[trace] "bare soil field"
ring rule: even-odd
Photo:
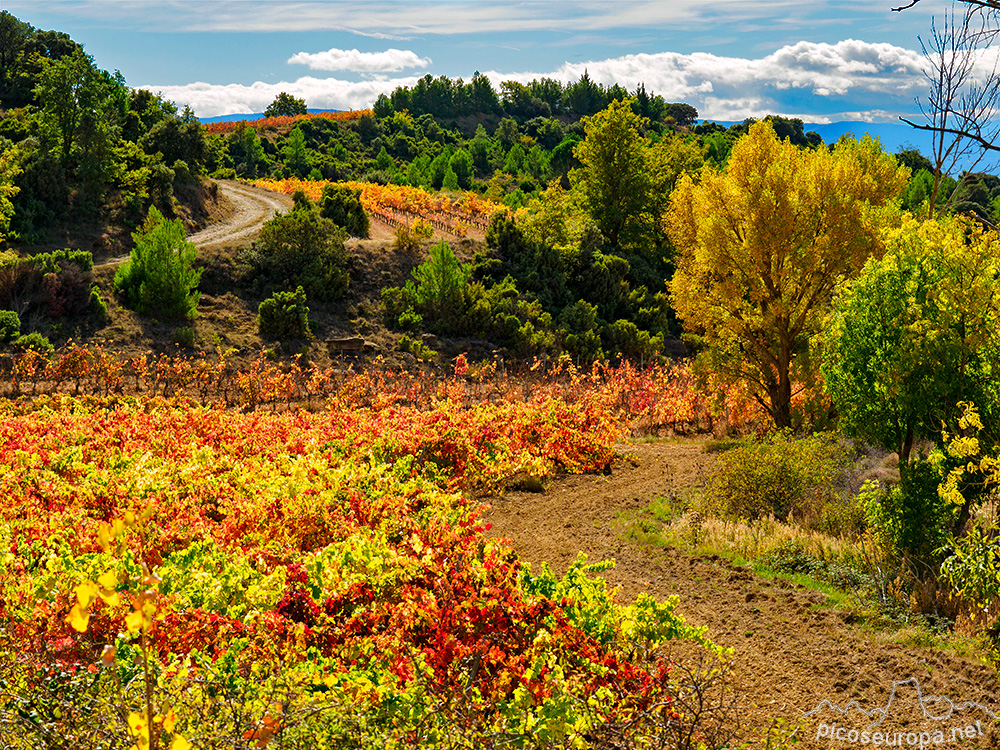
[[[776,723],[797,728],[802,747],[850,747],[880,740],[883,746],[924,746],[1000,747],[1000,724],[992,717],[1000,712],[1000,680],[995,670],[985,664],[931,648],[903,647],[888,634],[867,628],[855,612],[831,607],[825,595],[779,579],[768,580],[718,557],[695,557],[676,549],[648,546],[624,538],[618,522],[621,512],[639,511],[656,498],[700,483],[713,458],[705,452],[703,440],[627,444],[609,476],[563,476],[543,493],[513,492],[493,501],[485,519],[493,524],[490,534],[509,539],[521,558],[536,568],[544,562],[561,576],[581,551],[593,562],[614,558],[616,566],[602,575],[620,590],[621,601],[630,601],[642,591],[661,599],[677,594],[679,611],[691,625],[707,626],[710,639],[733,649],[731,677],[744,722],[742,733],[756,748],[763,730]]]

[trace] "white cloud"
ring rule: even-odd
[[[924,93],[927,84],[923,76],[925,61],[921,53],[889,44],[846,40],[834,44],[803,42],[785,46],[762,58],[756,59],[725,57],[707,53],[680,54],[672,52],[628,55],[616,58],[565,64],[554,72],[504,74],[494,71],[486,73],[497,86],[501,80],[513,79],[524,82],[544,75],[564,82],[578,80],[585,70],[592,79],[606,85],[617,82],[631,90],[639,84],[671,101],[683,101],[695,106],[702,117],[723,120],[770,114],[802,116],[805,107],[819,113],[841,104],[856,110],[859,102],[870,100],[881,108],[894,105],[901,111],[912,111],[914,99]]]
[[[556,2],[549,0],[521,0],[515,4],[477,0],[301,0],[280,3],[273,0],[213,0],[209,2],[182,2],[171,0],[7,0],[16,12],[22,7],[109,24],[117,28],[137,27],[160,31],[236,32],[341,30],[384,38],[396,38],[409,33],[452,34],[510,31],[605,31],[629,27],[650,28],[655,27],[696,26],[707,16],[723,17],[732,22],[801,11],[801,0],[721,0],[708,4],[700,0],[635,0]]]
[[[314,70],[335,71],[350,71],[366,73],[399,72],[407,68],[426,68],[431,62],[431,58],[423,58],[411,51],[391,48],[383,52],[361,52],[357,49],[347,50],[332,48],[326,51],[317,53],[298,52],[287,60],[288,64],[303,64]]]
[[[345,81],[332,78],[303,77],[291,82],[266,83],[258,81],[251,85],[234,84],[218,85],[201,82],[178,86],[142,86],[181,106],[189,105],[198,117],[208,117],[227,114],[250,114],[262,112],[281,91],[305,100],[309,108],[346,110],[369,108],[380,93],[390,93],[397,85],[412,86],[418,80],[413,77],[355,82]]]
[[[486,73],[497,89],[502,80],[528,81],[546,76],[565,82],[576,81],[586,71],[594,81],[609,85],[616,82],[633,91],[639,83],[668,100],[691,103],[705,119],[734,120],[773,114],[801,117],[809,121],[845,119],[841,114],[878,110],[890,118],[914,110],[914,99],[925,94],[924,57],[918,52],[888,44],[847,40],[832,44],[799,41],[756,60],[704,53],[684,54],[676,53],[638,54],[564,65],[551,72]],[[199,116],[261,112],[281,90],[305,99],[309,106],[344,109],[370,107],[379,93],[390,93],[397,85],[413,86],[416,77],[378,78],[357,83],[330,78],[304,77],[292,82],[216,86],[200,83],[183,86],[147,87],[182,105],[189,104]],[[330,50],[359,61],[367,59],[360,53]]]

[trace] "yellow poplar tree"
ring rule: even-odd
[[[735,145],[725,169],[704,168],[699,175],[682,177],[672,196],[667,216],[668,233],[677,249],[676,271],[669,285],[674,307],[688,332],[699,336],[712,366],[723,376],[748,382],[754,395],[779,428],[791,426],[792,382],[796,366],[805,360],[809,338],[818,331],[838,280],[857,271],[870,255],[882,253],[880,229],[893,213],[894,201],[908,182],[909,171],[884,152],[877,140],[840,139],[835,148],[801,149],[777,138],[769,122],[758,122]]]

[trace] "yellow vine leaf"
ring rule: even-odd
[[[128,718],[128,726],[131,735],[136,738],[136,746],[141,749],[149,747],[149,728],[145,717],[142,713],[132,712]]]
[[[92,604],[97,597],[99,591],[97,586],[92,581],[87,581],[75,587],[75,591],[79,605],[86,610]]]
[[[170,746],[170,750],[189,750],[192,746],[181,734],[175,734]]]
[[[117,573],[113,570],[109,570],[98,578],[98,582],[105,590],[113,590],[117,584],[118,578]]]
[[[99,527],[98,532],[98,539],[101,547],[105,553],[110,554],[110,545],[111,537],[110,528],[107,523],[102,522]]]
[[[138,632],[142,626],[143,622],[143,616],[141,611],[137,610],[126,616],[125,621],[126,627],[130,633],[134,634]]]
[[[75,604],[71,609],[65,620],[69,626],[82,633],[87,630],[89,619],[89,614],[85,608],[81,608],[79,604]]]

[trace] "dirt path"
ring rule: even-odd
[[[292,206],[291,198],[281,194],[240,183],[218,179],[219,191],[233,204],[234,210],[226,220],[212,225],[188,237],[189,240],[199,247],[205,247],[222,244],[235,244],[251,237],[258,233],[265,223],[278,213],[286,211]]]
[[[267,221],[279,213],[289,210],[293,204],[292,199],[282,194],[227,180],[217,180],[219,191],[232,207],[223,220],[212,224],[204,229],[188,236],[188,240],[200,248],[220,245],[240,243],[256,235]],[[127,254],[105,260],[95,265],[95,267],[120,265],[131,257]]]
[[[906,648],[861,626],[853,613],[824,606],[825,595],[779,581],[769,581],[724,560],[694,557],[672,548],[654,548],[623,539],[613,528],[619,511],[644,509],[653,499],[698,482],[710,460],[698,441],[678,443],[653,442],[628,446],[628,456],[617,462],[611,477],[575,476],[561,478],[543,494],[511,493],[496,501],[485,517],[494,525],[491,534],[510,539],[523,560],[536,566],[545,561],[561,576],[580,550],[593,562],[613,558],[618,565],[604,574],[611,585],[620,586],[624,602],[645,590],[658,598],[679,595],[678,611],[692,624],[707,626],[714,642],[734,648],[734,674],[748,726],[760,729],[776,719],[801,727],[802,747],[851,747],[849,729],[857,729],[853,744],[861,744],[861,733],[873,720],[854,710],[846,717],[827,708],[817,715],[803,717],[825,699],[843,708],[852,700],[868,711],[888,705],[896,682],[895,694],[884,722],[867,731],[912,731],[919,747],[919,731],[927,731],[931,747],[940,729],[945,743],[956,742],[963,747],[1000,748],[1000,729],[989,716],[1000,712],[1000,683],[994,670],[977,662],[928,649]],[[949,698],[956,706],[971,701],[989,709],[970,706],[936,722],[919,715],[925,709],[937,717],[947,713],[944,701],[932,702],[928,696]],[[846,730],[840,742],[816,737],[835,723]],[[974,725],[978,719],[984,735],[963,739],[952,730]]]

